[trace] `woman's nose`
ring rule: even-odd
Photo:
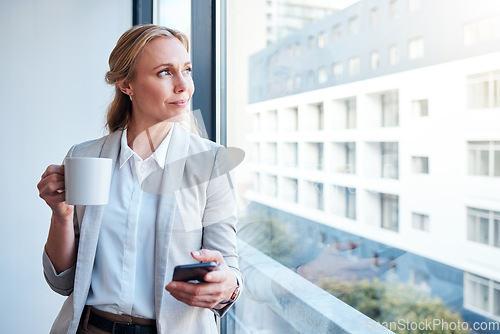
[[[177,93],[182,92],[186,90],[189,84],[188,82],[189,78],[182,76],[184,75],[179,75],[175,77],[177,78],[176,79],[174,83],[174,92]]]

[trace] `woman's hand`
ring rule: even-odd
[[[227,266],[220,252],[204,249],[191,253],[196,260],[206,262],[216,262],[218,265],[218,269],[207,273],[204,278],[205,282],[201,283],[193,283],[174,281],[170,282],[165,288],[169,291],[174,298],[191,306],[207,308],[214,308],[219,304],[230,300],[233,293],[237,286],[237,281],[235,273]]]
[[[39,191],[39,195],[47,204],[52,210],[54,216],[60,218],[65,218],[73,213],[73,206],[67,205],[65,201],[64,165],[49,165],[42,175],[41,179],[37,186]]]

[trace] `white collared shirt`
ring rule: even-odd
[[[126,314],[151,319],[155,319],[154,298],[154,266],[155,224],[158,205],[159,195],[146,192],[141,189],[141,183],[147,176],[156,171],[164,169],[166,156],[171,137],[172,129],[153,154],[143,161],[127,144],[127,129],[122,134],[119,161],[115,166],[111,183],[110,197],[108,204],[104,209],[91,281],[91,286],[86,305],[91,305],[101,310],[117,314]]]

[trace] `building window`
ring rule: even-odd
[[[413,212],[412,215],[412,227],[415,229],[423,231],[429,231],[430,227],[429,220],[429,215],[418,213]]]
[[[376,26],[377,24],[377,10],[378,9],[374,8],[372,10],[371,8],[370,15],[370,25],[372,26]]]
[[[277,163],[277,143],[266,143],[264,147],[264,163],[268,165],[276,165]]]
[[[332,32],[332,37],[333,41],[339,41],[341,37],[341,29],[340,25],[337,25],[333,27]]]
[[[497,15],[465,23],[463,29],[463,40],[465,46],[469,46],[477,44],[500,39],[500,15]]]
[[[342,63],[335,63],[332,65],[332,69],[333,77],[338,77],[342,75],[343,73],[343,67]]]
[[[304,184],[302,195],[303,195],[301,199],[302,203],[309,207],[320,210],[323,210],[324,205],[323,204],[323,183],[312,182],[306,181]]]
[[[389,62],[391,65],[395,65],[399,63],[399,49],[397,45],[392,45],[394,46],[390,46],[389,51]]]
[[[357,124],[357,116],[356,118],[357,111],[356,113],[357,105],[356,98],[345,99],[345,109],[346,113],[345,115],[346,119],[345,126],[346,129],[352,129],[356,128]]]
[[[412,113],[414,117],[424,117],[428,116],[428,102],[427,98],[422,100],[413,100],[411,103]]]
[[[322,84],[323,83],[327,82],[328,78],[328,71],[326,67],[320,67],[318,71],[318,83]]]
[[[356,172],[356,143],[354,142],[347,142],[343,145],[345,145],[345,162],[346,160],[345,168],[345,172],[351,174],[355,174]]]
[[[383,178],[398,179],[398,165],[399,167],[398,158],[398,148],[399,144],[396,142],[381,142],[381,177]]]
[[[499,282],[469,273],[464,273],[464,306],[473,310],[479,310],[485,312],[489,315],[492,315],[496,317],[500,316],[500,284]]]
[[[298,165],[298,144],[296,143],[284,143],[283,146],[283,153],[282,151],[283,159],[283,163],[284,167],[289,168],[296,168]]]
[[[500,107],[500,71],[494,71],[496,72],[491,72],[474,75],[467,77],[467,100],[468,109],[475,109],[498,108]]]
[[[326,33],[323,31],[321,31],[318,35],[318,47],[320,48],[324,48],[326,45]]]
[[[348,27],[350,34],[357,34],[359,31],[359,22],[357,18],[358,17],[353,17],[349,19],[348,23]]]
[[[299,90],[301,87],[301,78],[300,74],[296,74],[298,75],[295,75],[294,80],[294,88],[295,90]]]
[[[339,186],[332,186],[332,198],[331,203],[332,213],[336,215],[352,219],[356,219],[356,189],[347,187]]]
[[[304,149],[302,157],[304,157],[304,167],[309,169],[322,170],[323,168],[323,143],[304,143]]]
[[[374,70],[379,68],[379,62],[380,62],[379,58],[379,53],[375,51],[370,53],[370,59],[371,69],[373,69]]]
[[[397,91],[390,91],[392,92],[387,92],[380,95],[381,117],[381,123],[382,127],[391,127],[399,125],[399,100]]]
[[[357,58],[352,58],[348,60],[348,72],[350,76],[358,75],[360,72],[360,62],[359,58],[355,57]]]
[[[414,269],[410,269],[409,282],[410,285],[423,292],[428,294],[431,292],[430,277],[428,273],[418,270]]]
[[[471,142],[468,142],[468,167],[469,175],[474,175],[496,177],[500,176],[500,141],[475,141]]]
[[[313,72],[312,70],[308,72],[307,80],[307,84],[310,86],[314,85],[315,81],[315,75],[314,70]]]
[[[268,196],[275,197],[277,196],[277,176],[275,175],[265,175],[262,183],[263,193]]]
[[[424,55],[424,41],[422,37],[419,37],[409,40],[408,45],[408,56],[410,60],[418,59],[423,57]]]
[[[409,8],[410,11],[415,11],[421,8],[422,6],[422,0],[408,0]]]
[[[381,227],[385,229],[391,230],[397,232],[399,227],[398,228],[399,221],[398,217],[399,213],[398,205],[398,196],[394,195],[386,194],[380,194],[381,216]]]
[[[301,46],[298,42],[297,44],[295,44],[294,52],[296,57],[299,57],[301,54]]]
[[[309,49],[313,49],[315,44],[315,40],[314,36],[309,36],[308,41],[308,47]]]
[[[390,18],[396,18],[399,16],[398,9],[398,1],[396,0],[391,0],[389,6],[389,12]]]
[[[286,201],[296,203],[298,202],[298,180],[294,178],[289,178],[285,177],[283,180],[282,187],[280,188],[281,192],[281,197]]]
[[[500,246],[500,212],[473,208],[467,208],[467,219],[468,223],[467,232],[467,238],[468,240],[499,248]]]
[[[427,157],[419,157],[414,156],[412,159],[411,163],[412,167],[412,172],[415,173],[428,174],[429,172],[429,158]]]

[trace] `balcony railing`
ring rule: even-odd
[[[376,326],[374,321],[274,260],[241,240],[239,240],[240,266],[244,279],[244,290],[238,301],[224,319],[222,334],[257,333],[270,333],[313,333],[317,334],[330,333],[366,333],[375,328],[377,333],[393,333],[380,325]]]

